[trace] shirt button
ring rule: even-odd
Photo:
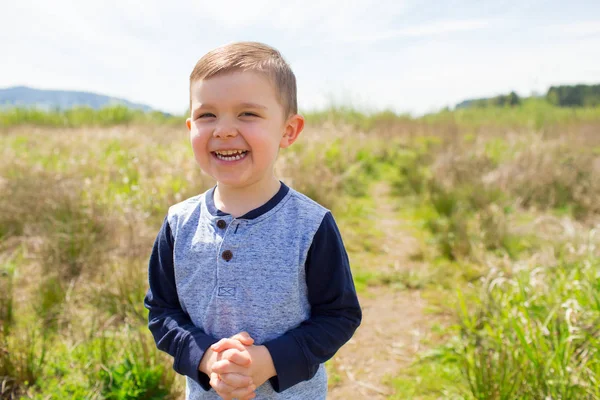
[[[217,224],[217,227],[221,229],[225,229],[226,227],[226,222],[224,220],[220,219],[221,220],[218,220],[216,224]]]
[[[233,253],[229,250],[225,250],[222,254],[222,258],[226,261],[229,262],[233,257]]]

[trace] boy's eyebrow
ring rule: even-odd
[[[261,104],[244,102],[244,103],[239,104],[243,107],[251,108],[264,109],[266,110],[267,108],[266,106],[262,105]]]

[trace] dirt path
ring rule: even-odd
[[[351,399],[384,399],[393,393],[392,388],[384,383],[385,379],[395,375],[402,368],[410,364],[421,347],[421,341],[428,329],[430,318],[423,313],[424,303],[418,290],[399,290],[384,286],[369,288],[360,298],[363,314],[363,321],[353,338],[337,353],[332,362],[333,376],[330,376],[330,388],[328,399],[334,400]],[[374,214],[374,221],[384,234],[381,253],[372,256],[373,271],[388,272],[403,272],[425,267],[409,259],[419,243],[410,234],[397,215],[393,201],[389,195],[389,187],[384,183],[377,183],[374,193],[380,201]]]

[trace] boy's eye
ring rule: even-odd
[[[240,114],[242,115],[240,116],[245,116],[258,117],[258,115],[252,112],[244,112]]]
[[[209,118],[214,117],[216,116],[212,113],[201,113],[203,114],[199,114],[197,118]]]

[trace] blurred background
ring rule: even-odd
[[[331,399],[600,399],[600,51],[600,3],[591,1],[437,1],[347,1],[236,2],[146,1],[69,2],[5,1],[0,11],[0,41],[4,54],[0,66],[0,399],[183,399],[186,382],[172,370],[172,359],[157,350],[148,329],[143,300],[147,287],[147,264],[152,244],[169,206],[215,185],[195,164],[184,125],[189,99],[189,75],[196,61],[209,49],[237,40],[262,41],[279,49],[297,74],[300,109],[308,124],[299,141],[279,155],[276,171],[283,181],[331,209],[343,233],[364,312],[363,323],[352,340],[327,364]]]

